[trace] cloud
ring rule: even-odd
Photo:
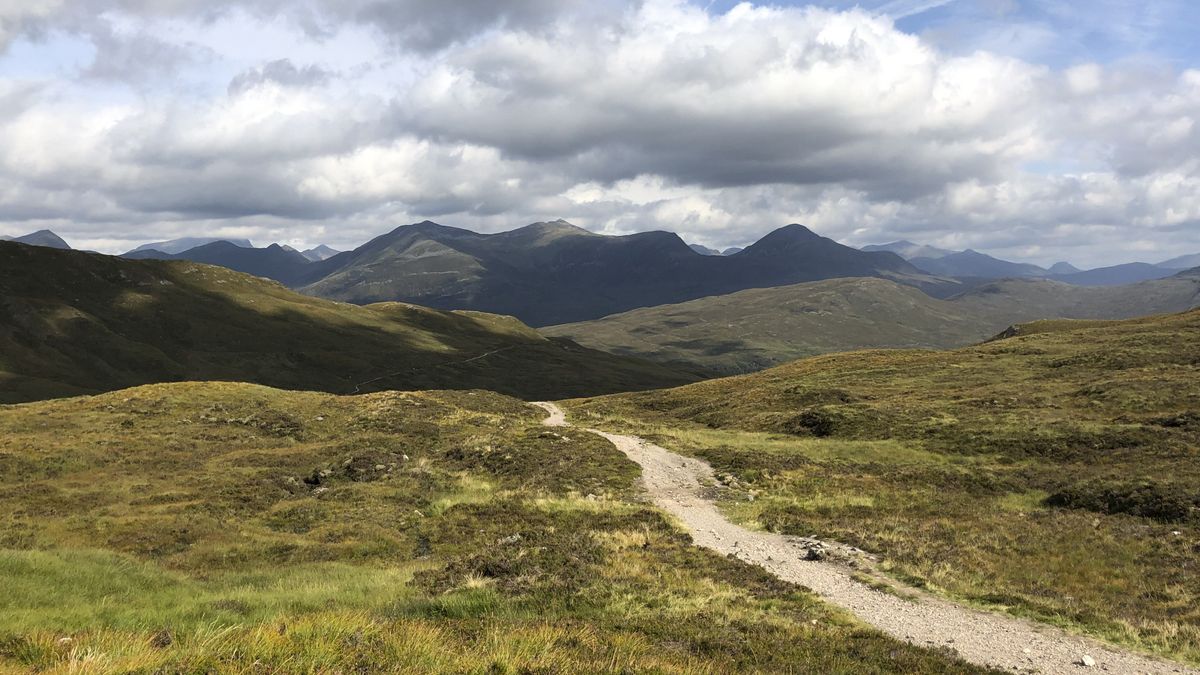
[[[332,73],[316,65],[297,67],[288,59],[279,59],[242,72],[235,76],[230,82],[227,89],[230,95],[236,95],[264,84],[271,83],[282,86],[306,88],[324,85],[333,77]]]
[[[220,231],[257,240],[353,245],[400,223],[429,218],[490,231],[561,216],[606,233],[668,228],[711,246],[742,245],[783,224],[796,221],[856,245],[897,238],[1082,264],[1120,262],[1133,250],[1200,249],[1200,159],[1200,72],[1162,63],[1085,61],[1061,70],[986,50],[944,51],[874,12],[740,5],[723,14],[669,0],[622,5],[534,0],[491,3],[343,2],[97,0],[90,15],[73,3],[7,13],[0,35],[70,34],[92,46],[76,75],[17,78],[0,78],[0,231],[12,235],[49,225],[88,245],[120,248],[140,240]],[[21,50],[58,48],[35,40]]]

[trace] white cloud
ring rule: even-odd
[[[1159,65],[1085,63],[1061,71],[986,51],[944,53],[874,13],[740,5],[723,15],[671,0],[593,10],[581,3],[526,0],[447,9],[443,3],[313,3],[111,1],[94,5],[107,13],[90,19],[72,5],[0,6],[0,40],[62,32],[93,42],[96,58],[75,76],[0,72],[0,232],[16,234],[50,224],[73,238],[114,250],[133,240],[222,231],[257,240],[350,245],[406,221],[433,216],[451,224],[494,230],[560,216],[607,233],[666,228],[712,246],[740,245],[791,221],[857,244],[898,237],[1090,264],[1121,261],[1135,244],[1152,252],[1200,247],[1200,72]],[[200,53],[203,66],[196,82],[159,82],[186,60]],[[148,77],[138,70],[157,54],[169,67]],[[402,26],[404,16],[426,22],[418,36]],[[122,81],[143,83],[135,96],[122,89]]]

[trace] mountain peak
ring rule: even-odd
[[[31,245],[68,250],[72,248],[60,237],[55,233],[48,229],[44,229],[18,237],[13,238],[11,241]]]
[[[750,246],[745,250],[762,252],[782,248],[788,248],[798,245],[810,244],[826,239],[800,224],[788,224],[769,233]]]

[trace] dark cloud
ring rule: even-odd
[[[324,85],[332,79],[333,73],[316,65],[296,66],[288,59],[279,59],[240,73],[231,80],[228,86],[229,95],[235,95],[266,83],[273,83],[283,86],[304,88]]]

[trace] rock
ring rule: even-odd
[[[382,464],[379,464],[375,465],[375,470],[378,471],[382,471],[386,469],[386,466]]]
[[[58,644],[61,646],[67,646],[73,643],[73,639],[70,637],[63,637],[58,640]]]
[[[515,533],[515,534],[504,537],[497,540],[497,545],[512,544],[516,543],[522,540],[521,533]]]
[[[318,422],[324,421],[325,418],[322,416],[317,416],[316,418],[315,416],[315,421],[319,421]]]
[[[805,560],[812,561],[820,561],[825,559],[827,555],[823,547],[819,545],[808,546],[806,550]]]
[[[318,497],[323,494],[329,491],[329,488],[325,487],[317,487],[311,493],[314,497]]]
[[[1096,666],[1096,661],[1089,655],[1085,654],[1079,659],[1078,665],[1089,668]]]
[[[158,631],[151,637],[150,642],[151,646],[158,649],[165,649],[173,644],[173,638],[169,630],[164,629]]]

